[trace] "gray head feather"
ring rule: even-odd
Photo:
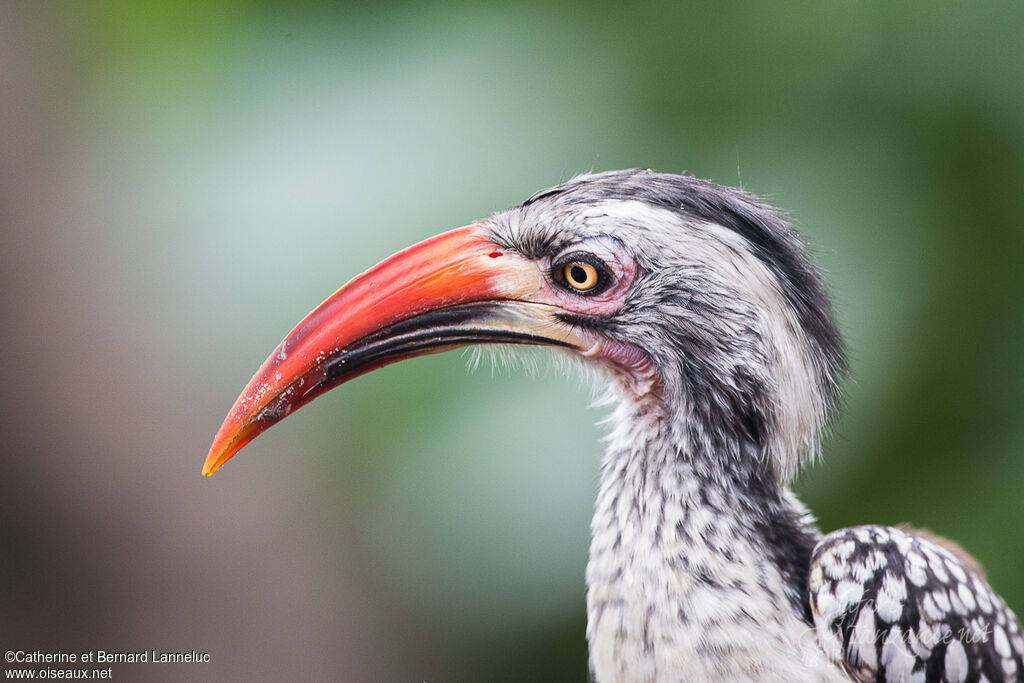
[[[655,397],[633,397],[656,402],[674,421],[670,424],[678,449],[693,457],[743,458],[757,452],[779,479],[786,480],[817,450],[818,440],[837,399],[839,383],[847,364],[821,278],[808,259],[803,242],[777,209],[742,191],[691,177],[635,169],[585,175],[538,193],[519,206],[490,219],[493,240],[530,258],[549,259],[580,240],[602,237],[615,239],[642,269],[622,308],[610,317],[573,319],[572,324],[589,325],[610,339],[642,349],[657,369],[659,387]]]

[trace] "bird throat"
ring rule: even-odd
[[[591,670],[597,682],[681,680],[724,681],[840,680],[831,665],[821,660],[805,599],[810,552],[819,535],[796,498],[778,482],[753,452],[736,443],[740,456],[684,450],[658,413],[623,403],[613,416],[592,528],[592,542],[587,572],[588,594],[588,635]]]

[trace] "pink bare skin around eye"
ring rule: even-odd
[[[558,305],[568,311],[586,315],[603,316],[614,314],[622,305],[636,278],[638,267],[632,256],[625,252],[618,243],[608,240],[592,240],[570,248],[565,251],[591,253],[601,259],[612,273],[614,280],[612,286],[596,295],[577,294],[554,282],[549,278],[544,279],[545,292]],[[544,262],[541,267],[549,269],[552,260]]]

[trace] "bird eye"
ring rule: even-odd
[[[574,261],[566,264],[563,268],[563,274],[567,283],[577,290],[584,291],[593,289],[598,283],[599,279],[599,275],[596,268],[589,263],[581,261]]]
[[[592,295],[604,290],[611,284],[612,278],[611,272],[605,264],[590,253],[578,253],[568,254],[559,259],[553,264],[552,275],[555,281],[577,294],[586,295]]]

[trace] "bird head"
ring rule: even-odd
[[[209,475],[256,436],[309,401],[355,376],[403,359],[474,344],[533,344],[557,347],[605,370],[628,412],[658,423],[681,452],[702,452],[721,459],[755,457],[779,480],[787,480],[813,452],[835,401],[844,364],[842,346],[819,275],[809,261],[802,241],[778,211],[741,191],[694,178],[635,169],[584,175],[536,194],[522,204],[480,222],[433,237],[392,256],[344,285],[297,325],[266,360],[239,397],[216,436],[202,472]]]

